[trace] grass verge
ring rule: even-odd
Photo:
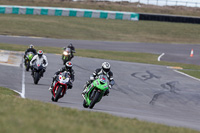
[[[187,74],[200,79],[200,70],[178,70],[180,71]]]
[[[11,90],[1,87],[0,88],[0,101],[4,101],[0,103],[0,126],[1,124],[0,132],[4,132],[27,133],[27,132],[32,133],[41,133],[46,132],[50,133],[61,132],[86,133],[90,132],[101,133],[127,133],[131,132],[140,133],[184,133],[200,133],[194,130],[185,128],[173,127],[148,122],[140,121],[136,119],[123,118],[110,115],[105,113],[101,113],[88,111],[81,111],[74,109],[60,107],[56,105],[48,103],[43,103],[43,102],[26,99],[22,99],[16,96]]]
[[[5,35],[35,36],[39,37],[60,38],[82,40],[95,40],[122,41],[141,42],[164,43],[189,43],[200,44],[200,35],[199,33],[200,25],[195,24],[177,23],[162,22],[144,21],[132,22],[134,21],[110,20],[112,19],[104,20],[106,19],[84,18],[73,17],[51,16],[27,15],[0,14],[0,34]]]
[[[146,53],[139,53],[127,52],[109,51],[94,50],[80,49],[76,49],[76,53],[75,56],[80,56],[84,57],[97,58],[105,59],[116,60],[131,62],[143,63],[150,64],[163,65],[168,66],[172,66],[181,67],[186,70],[183,71],[188,74],[197,78],[200,78],[200,74],[197,73],[200,73],[200,68],[198,65],[186,64],[180,63],[168,62],[162,61],[158,62],[157,59],[159,55]],[[6,50],[19,51],[25,51],[27,48],[28,47],[24,45],[10,44],[4,44],[0,43],[0,49]],[[38,49],[42,49],[42,50],[47,53],[62,54],[62,49],[57,47],[45,47],[37,46],[34,48]]]

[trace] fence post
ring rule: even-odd
[[[178,3],[178,2],[177,0],[176,3],[176,7]]]
[[[168,0],[166,0],[166,5],[167,7]]]

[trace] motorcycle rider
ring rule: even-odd
[[[72,82],[74,81],[75,73],[73,69],[72,68],[73,65],[71,61],[67,61],[69,62],[66,62],[65,67],[63,67],[60,69],[54,74],[52,82],[50,87],[49,88],[50,92],[52,90],[54,86],[53,85],[53,84],[56,79],[56,78],[59,74],[60,73],[65,71],[69,72],[69,75],[71,79],[70,83],[68,87],[68,89],[72,89],[73,85]]]
[[[111,65],[107,62],[103,62],[102,64],[102,68],[100,68],[96,69],[93,73],[94,74],[90,76],[93,76],[86,82],[86,86],[85,86],[82,94],[88,93],[90,91],[87,91],[87,88],[98,76],[104,74],[102,75],[106,75],[109,81],[109,89],[107,90],[106,91],[104,94],[104,96],[109,94],[109,90],[115,83],[114,79],[113,78],[113,74],[110,69],[111,67]]]
[[[24,57],[25,58],[27,53],[29,52],[33,52],[35,56],[37,53],[37,51],[35,50],[33,45],[31,43],[29,47],[25,52]]]
[[[69,54],[71,54],[71,58],[75,57],[74,56],[73,53],[76,53],[75,48],[71,42],[67,47],[68,48],[64,47],[63,50],[67,50],[65,49],[70,48],[71,49],[71,53]]]
[[[30,62],[31,69],[33,69],[32,67],[34,62],[42,62],[43,67],[43,71],[41,76],[43,76],[43,74],[46,70],[46,68],[48,65],[48,61],[46,56],[44,55],[42,50],[38,50],[37,54],[34,56]],[[32,71],[31,75],[35,74],[34,73],[33,70]]]

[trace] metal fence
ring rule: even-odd
[[[200,7],[200,2],[183,1],[177,0],[137,0],[133,1],[135,0],[130,0],[130,2],[136,2],[146,4],[150,4],[160,6],[180,6],[195,7]]]
[[[139,3],[149,5],[165,6],[180,6],[195,7],[200,7],[200,1],[198,2],[191,2],[191,0],[190,1],[188,0],[180,1],[182,0],[90,0],[93,1],[104,1],[119,2],[124,2]],[[83,0],[72,0],[75,1],[85,1]],[[86,1],[88,0],[84,0]]]

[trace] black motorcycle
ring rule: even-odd
[[[43,75],[44,69],[43,64],[41,63],[36,63],[36,61],[32,67],[33,75],[34,84],[38,84],[38,82]]]

